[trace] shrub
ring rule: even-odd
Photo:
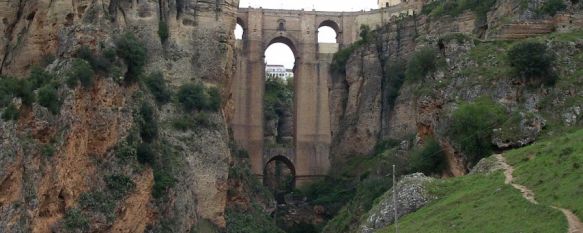
[[[88,88],[93,84],[93,78],[94,72],[92,68],[88,62],[82,59],[75,59],[73,62],[71,71],[67,80],[67,82],[68,86],[72,88],[76,86],[78,84],[79,80],[83,86],[83,87]]]
[[[208,104],[208,97],[203,86],[199,84],[184,84],[179,88],[178,95],[178,100],[186,111],[199,110],[205,109]]]
[[[142,139],[146,142],[152,142],[158,135],[158,124],[155,118],[154,113],[154,108],[149,104],[145,102],[141,105],[139,112],[141,120],[140,123],[140,135]]]
[[[15,96],[20,97],[22,101],[23,104],[30,107],[35,100],[35,97],[33,92],[35,88],[34,89],[33,83],[28,80],[24,79],[22,80],[18,80],[17,83],[16,89],[14,90]]]
[[[421,172],[429,175],[437,173],[438,174],[442,171],[447,167],[447,163],[445,159],[445,155],[439,143],[435,139],[431,138],[427,138],[424,145],[421,149],[414,151],[411,157],[411,169],[416,172]]]
[[[154,164],[155,160],[155,154],[152,148],[149,144],[145,143],[143,143],[139,145],[137,149],[137,158],[140,163],[145,164],[150,164],[150,165]]]
[[[209,99],[207,109],[211,111],[215,111],[215,112],[219,110],[221,105],[221,95],[219,89],[216,87],[212,87],[208,89],[208,91]]]
[[[135,184],[131,179],[130,177],[123,175],[112,175],[110,176],[106,176],[105,179],[107,186],[111,193],[113,197],[119,200],[134,189],[136,185]]]
[[[210,128],[214,128],[216,125],[210,120],[210,116],[206,113],[204,112],[200,112],[193,116],[192,118],[190,115],[184,116],[177,118],[172,121],[172,125],[175,129],[183,131],[192,130],[198,128],[196,127]]]
[[[111,62],[115,59],[115,53],[112,49],[108,49],[104,50],[103,55],[97,55],[87,46],[82,46],[77,52],[77,57],[86,61],[89,63],[94,71],[100,71],[105,73],[109,72],[111,66]]]
[[[107,48],[103,50],[103,55],[107,60],[111,62],[115,61],[116,57],[116,50],[113,48]]]
[[[359,35],[362,41],[366,43],[367,42],[371,39],[371,30],[369,25],[364,25],[364,24],[360,26],[360,30]]]
[[[518,75],[528,82],[541,83],[552,85],[556,82],[557,76],[554,71],[552,66],[556,58],[547,51],[547,45],[537,42],[522,42],[512,47],[508,52],[508,56],[510,64]]]
[[[177,118],[172,121],[172,125],[175,129],[183,131],[185,131],[190,129],[194,129],[196,126],[195,121],[189,117],[181,117]]]
[[[57,89],[54,85],[48,84],[50,85],[46,85],[40,89],[39,88],[38,95],[38,101],[40,105],[47,108],[51,113],[55,114],[59,113],[60,109],[61,103],[60,97],[58,96]]]
[[[79,199],[79,203],[82,208],[97,212],[104,214],[108,221],[115,219],[115,215],[116,204],[115,200],[106,193],[98,191],[88,192],[82,193]]]
[[[169,30],[167,22],[163,21],[159,21],[159,23],[158,34],[162,42],[162,43],[166,42],[169,37]]]
[[[44,156],[48,157],[52,157],[54,154],[56,150],[56,149],[52,144],[48,144],[42,147],[41,152]]]
[[[168,188],[172,187],[175,183],[175,180],[171,173],[166,169],[154,169],[154,183],[153,187],[152,192],[153,197],[157,199],[163,197],[168,189]]]
[[[493,129],[502,124],[507,118],[506,113],[504,108],[490,99],[486,98],[481,98],[472,103],[467,103],[461,104],[457,110],[452,114],[452,123],[450,128],[448,134],[455,144],[465,155],[469,163],[473,165],[485,156],[490,155],[492,151],[492,141]]]
[[[411,58],[408,64],[406,72],[406,78],[413,81],[418,81],[424,79],[426,75],[433,72],[437,70],[437,55],[434,49],[428,48],[424,48],[415,53]]]
[[[81,46],[77,52],[77,57],[86,61],[92,64],[94,57],[93,53],[89,47],[84,45],[82,46]]]
[[[131,144],[130,144],[126,141],[125,141],[121,143],[116,147],[115,155],[120,158],[124,159],[131,158],[136,158],[137,154],[137,149],[135,145]]]
[[[15,120],[17,120],[18,119],[20,114],[19,111],[14,104],[9,104],[4,110],[2,113],[2,119],[6,121]]]
[[[66,213],[64,217],[64,224],[66,229],[70,231],[80,230],[83,231],[87,231],[89,228],[89,222],[87,218],[79,209],[75,208],[71,209],[69,209]]]
[[[346,65],[351,55],[353,54],[354,50],[355,50],[361,46],[361,44],[357,43],[356,43],[340,50],[334,54],[332,62],[330,68],[331,66],[331,71],[342,74],[346,74]]]
[[[145,66],[147,57],[147,51],[144,45],[131,33],[126,33],[119,37],[116,41],[117,55],[124,60],[128,68],[126,75],[127,81],[133,81],[137,79],[141,75],[143,71],[143,67]]]
[[[3,107],[8,105],[11,104],[12,100],[15,96],[16,95],[15,90],[17,89],[18,85],[18,80],[12,77],[4,76],[0,76],[0,107]]]
[[[32,89],[33,90],[37,89],[53,81],[54,77],[52,74],[37,66],[33,66],[30,73],[27,81],[31,83],[30,84]]]
[[[340,50],[334,54],[332,62],[330,67],[331,71],[342,74],[346,74],[346,65],[349,59],[354,52],[356,50],[364,45],[371,39],[372,35],[369,25],[361,25],[360,30],[359,37],[360,35],[360,40],[352,44],[347,47]]]
[[[171,94],[171,93],[167,86],[166,82],[162,73],[160,72],[156,72],[152,73],[144,80],[146,85],[152,94],[155,98],[157,102],[162,103],[166,103],[170,100]]]
[[[398,146],[400,145],[401,141],[393,139],[386,139],[388,140],[378,141],[374,148],[374,154],[378,154],[382,153],[387,150]]]
[[[551,16],[555,16],[557,12],[565,10],[567,6],[564,2],[564,0],[548,0],[543,3],[543,4],[537,12],[537,13],[542,14],[550,15]]]

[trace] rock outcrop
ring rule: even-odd
[[[333,163],[345,161],[350,156],[368,155],[379,141],[389,139],[400,139],[416,135],[422,139],[428,136],[437,137],[448,158],[450,170],[447,174],[456,176],[466,174],[469,170],[462,154],[446,136],[451,114],[457,107],[459,103],[473,101],[482,96],[487,96],[499,103],[516,116],[511,117],[514,125],[507,124],[502,128],[495,130],[492,142],[497,148],[503,149],[523,146],[531,143],[540,135],[547,124],[549,115],[567,125],[575,125],[581,117],[579,104],[571,105],[564,101],[577,92],[569,84],[554,88],[536,90],[512,78],[508,71],[482,74],[472,71],[486,62],[495,65],[502,62],[502,58],[509,48],[501,49],[485,57],[475,58],[471,51],[484,39],[521,38],[547,34],[565,23],[561,32],[583,27],[578,18],[581,13],[579,5],[568,5],[568,9],[553,17],[532,15],[533,7],[521,8],[516,1],[497,1],[488,14],[486,22],[481,22],[473,12],[467,12],[456,17],[444,16],[438,18],[423,16],[400,18],[376,30],[370,41],[355,49],[346,65],[346,74],[334,74],[331,80],[330,91],[331,126],[333,134],[332,153]],[[409,59],[411,55],[422,48],[430,48],[435,51],[443,67],[430,74],[420,83],[404,81],[392,106],[388,103],[386,94],[390,89],[386,82],[392,71],[387,69],[388,64]],[[574,54],[581,50],[579,42],[565,42],[548,40],[547,45],[562,65],[557,71],[568,78],[576,69],[570,66],[576,59]],[[543,106],[542,102],[551,99],[560,104],[550,108]],[[542,24],[546,29],[539,29]]]
[[[168,103],[155,110],[155,116],[161,122],[159,142],[172,150],[166,155],[176,159],[173,171],[175,185],[168,190],[164,201],[153,199],[152,192],[162,181],[150,168],[122,160],[116,156],[118,149],[131,135],[137,124],[136,110],[141,102],[149,102],[149,97],[139,90],[138,85],[119,85],[116,74],[97,74],[95,84],[90,88],[69,88],[64,85],[58,87],[58,95],[62,100],[62,107],[56,115],[36,103],[29,107],[18,104],[20,113],[18,121],[0,121],[0,232],[59,232],[64,228],[63,218],[74,209],[79,208],[83,198],[96,197],[107,188],[107,177],[114,175],[128,176],[135,185],[131,192],[115,203],[112,220],[98,215],[86,216],[91,232],[141,232],[162,228],[176,232],[187,232],[200,222],[209,222],[219,228],[224,228],[230,162],[229,141],[226,124],[231,111],[228,88],[221,88],[224,98],[223,111],[209,116],[211,124],[218,127],[182,132],[172,129],[171,122],[177,115],[178,107]],[[189,82],[200,82],[210,86],[227,87],[233,74],[234,31],[238,0],[164,1],[75,1],[7,1],[0,3],[0,12],[3,22],[0,27],[3,32],[0,42],[0,74],[21,77],[26,76],[32,66],[48,66],[47,70],[54,72],[59,82],[63,83],[68,74],[67,65],[81,46],[88,46],[93,53],[102,54],[106,48],[113,47],[115,39],[127,32],[135,34],[147,49],[147,63],[144,68],[145,74],[159,70],[173,88]],[[158,31],[167,29],[167,38]]]
[[[415,211],[437,198],[427,192],[426,185],[431,182],[432,182],[433,178],[427,177],[420,173],[417,173],[405,176],[397,183],[396,187],[397,217],[400,217]],[[392,188],[380,197],[380,202],[368,212],[368,216],[365,221],[360,227],[360,233],[373,233],[375,230],[380,229],[393,223],[395,218],[395,208],[393,198],[393,188]]]

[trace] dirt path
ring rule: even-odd
[[[513,167],[508,164],[505,159],[500,153],[494,156],[502,166],[504,170],[505,179],[505,183],[512,186],[521,192],[523,197],[530,202],[534,204],[539,204],[535,199],[534,191],[533,192],[525,186],[519,184],[513,183],[514,178],[513,175],[513,171],[514,171]],[[570,210],[556,207],[551,205],[550,207],[561,211],[565,216],[568,222],[569,228],[567,233],[583,233],[583,225],[576,215],[571,212]]]

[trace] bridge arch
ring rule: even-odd
[[[294,38],[289,36],[288,36],[277,35],[272,38],[268,40],[266,40],[266,42],[264,46],[263,51],[264,52],[272,45],[276,43],[281,43],[287,45],[292,51],[297,62],[301,56],[297,47],[295,46],[298,44]]]
[[[331,28],[335,30],[338,35],[341,31],[341,29],[338,23],[333,20],[329,19],[326,19],[319,23],[318,28],[325,26],[331,27]]]
[[[243,32],[242,37],[241,39],[243,40],[247,39],[247,34],[248,28],[246,24],[242,18],[238,17],[237,18],[236,24],[240,26],[242,28]]]
[[[331,19],[324,19],[326,20],[322,20],[318,25],[318,29],[319,29],[323,27],[328,27],[332,28],[335,31],[336,35],[336,43],[341,44],[343,44],[342,33],[342,29],[339,24],[335,21]]]
[[[295,188],[296,174],[296,169],[293,163],[290,159],[282,155],[278,155],[273,157],[265,163],[263,170],[263,184],[269,188],[274,194],[278,203],[285,203],[284,195],[290,192]]]

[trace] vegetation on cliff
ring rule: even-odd
[[[500,127],[508,118],[504,107],[494,102],[487,97],[470,103],[464,103],[460,105],[458,109],[453,112],[451,123],[448,134],[456,146],[461,149],[469,163],[473,166],[482,158],[491,154],[493,150],[492,139],[493,129]]]
[[[437,17],[441,16],[448,15],[455,17],[467,11],[473,11],[480,18],[485,19],[487,12],[493,7],[497,0],[437,0],[429,3],[424,6],[421,13]]]
[[[508,57],[510,64],[514,69],[517,74],[529,83],[540,84],[554,85],[556,81],[557,77],[553,68],[556,57],[551,53],[547,52],[547,45],[539,42],[527,41],[528,42],[519,43],[513,46],[508,52]]]
[[[229,170],[229,188],[228,193],[229,203],[226,214],[227,226],[227,232],[231,233],[283,233],[283,231],[276,226],[274,222],[267,214],[267,208],[275,203],[273,199],[273,194],[263,186],[251,171],[249,161],[249,156],[247,152],[239,149],[232,145],[231,148],[232,154],[235,161]]]
[[[415,81],[421,81],[429,74],[436,71],[438,67],[438,63],[439,61],[435,49],[428,47],[429,48],[424,48],[418,51],[412,56],[407,64],[406,76],[408,80]]]
[[[346,74],[346,65],[350,57],[355,51],[368,43],[371,39],[373,35],[371,34],[372,32],[368,25],[361,25],[359,34],[360,38],[359,40],[353,43],[345,48],[340,49],[339,51],[334,54],[332,62],[330,67],[332,72],[340,74]]]

